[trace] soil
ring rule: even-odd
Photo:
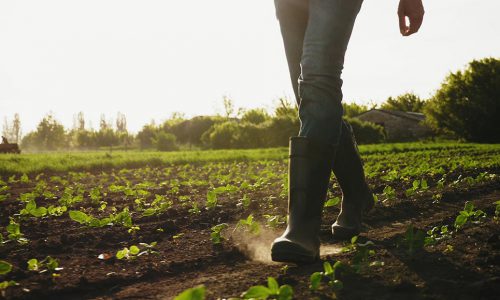
[[[339,260],[349,264],[354,254],[339,251],[347,244],[331,240],[330,227],[338,213],[338,208],[328,209],[324,215],[321,234],[322,246],[321,261],[310,265],[286,265],[270,262],[269,244],[285,227],[273,229],[264,228],[259,237],[233,230],[236,223],[247,216],[248,211],[227,201],[215,209],[197,214],[188,214],[188,208],[176,206],[162,215],[134,220],[141,230],[131,235],[124,227],[87,228],[66,217],[39,219],[34,218],[23,223],[23,231],[31,242],[23,246],[10,242],[0,247],[0,257],[16,266],[8,276],[18,282],[19,286],[8,288],[3,296],[8,299],[171,299],[185,289],[203,284],[207,289],[207,299],[225,299],[239,296],[251,286],[266,283],[268,275],[277,278],[280,284],[290,284],[294,290],[295,299],[497,299],[500,294],[500,222],[494,219],[495,209],[493,202],[500,200],[500,185],[498,181],[472,188],[447,190],[437,204],[431,193],[409,198],[401,196],[390,204],[378,203],[365,219],[361,240],[371,240],[374,244],[375,255],[369,261],[382,261],[384,265],[366,266],[359,272],[343,272],[338,275],[345,287],[336,294],[325,284],[315,293],[309,289],[309,277],[313,272],[322,271],[323,261],[335,262]],[[434,226],[451,225],[467,200],[487,213],[487,217],[479,224],[469,224],[445,241],[418,250],[411,256],[401,241],[409,224],[426,231]],[[26,262],[33,257],[43,258],[49,255],[58,259],[63,269],[56,279],[47,272],[40,274],[27,270]],[[118,249],[142,242],[148,243],[157,241],[156,254],[143,255],[133,260],[117,260],[114,255]],[[210,239],[211,226],[224,222],[231,225],[223,234],[226,238],[221,245],[213,245]],[[9,214],[19,211],[19,203],[6,201],[2,206],[2,227],[7,222]],[[267,212],[259,206],[254,206],[254,215],[262,215]],[[12,188],[13,195],[27,189],[20,185]],[[286,203],[280,203],[279,212],[286,212]],[[101,253],[112,257],[106,260],[97,259]],[[121,199],[117,198],[112,201],[118,204]],[[193,191],[180,191],[188,195]]]

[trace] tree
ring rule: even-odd
[[[449,74],[444,81],[439,89],[426,106],[425,110],[428,116],[428,123],[440,132],[452,132],[457,136],[473,142],[483,142],[496,143],[500,142],[500,119],[499,115],[500,109],[500,60],[495,58],[486,58],[481,60],[473,60],[464,71],[459,71]]]
[[[241,118],[242,122],[246,122],[254,124],[260,124],[270,119],[270,117],[266,110],[265,110],[261,108],[255,108],[257,109],[252,109],[244,112]]]
[[[349,117],[354,117],[359,115],[369,110],[368,106],[366,105],[359,105],[355,103],[341,103],[343,104],[344,116]]]
[[[127,123],[126,116],[122,113],[118,112],[117,114],[116,123],[116,129],[118,133],[126,133],[127,131]]]
[[[282,117],[289,116],[293,117],[298,118],[298,107],[293,105],[292,104],[287,98],[280,98],[278,101],[278,105],[275,109],[274,114],[277,117]]]
[[[389,97],[381,106],[382,109],[391,110],[395,110],[409,112],[422,112],[424,107],[425,101],[416,95],[412,93],[406,93],[395,97],[397,98]]]
[[[85,122],[84,113],[80,111],[77,115],[74,115],[74,119],[73,124],[74,129],[79,130],[77,131],[85,130]]]
[[[63,125],[56,120],[52,114],[47,114],[38,125],[36,131],[29,134],[24,138],[22,142],[23,146],[30,148],[36,148],[44,150],[57,150],[63,148],[68,147],[67,140],[66,132]]]
[[[21,127],[21,123],[20,118],[18,113],[15,113],[12,121],[10,125],[6,116],[4,119],[3,129],[2,132],[2,136],[6,137],[10,144],[11,143],[20,143],[21,141],[21,134],[22,136]]]
[[[156,147],[157,150],[162,151],[173,151],[178,149],[177,145],[176,144],[176,138],[174,134],[163,132],[165,131],[160,131],[159,130],[153,139],[153,142]]]

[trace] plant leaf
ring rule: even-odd
[[[3,275],[8,273],[11,272],[12,268],[12,265],[6,261],[0,260],[0,275]]]
[[[272,294],[270,290],[266,287],[261,285],[257,286],[254,286],[250,288],[245,292],[241,296],[245,299],[253,299],[251,298],[258,299],[266,299]]]

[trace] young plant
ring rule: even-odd
[[[20,215],[23,216],[27,215],[31,215],[38,218],[47,215],[47,208],[43,207],[37,207],[37,205],[34,199],[30,199],[28,203],[26,204],[25,208],[20,211]]]
[[[12,269],[12,265],[6,261],[0,260],[0,275],[4,275],[10,273]]]
[[[257,221],[254,221],[253,217],[254,216],[250,214],[247,218],[248,219],[241,219],[238,223],[235,229],[235,230],[240,227],[242,227],[253,234],[258,235],[260,232],[260,227]]]
[[[196,287],[187,289],[175,297],[174,300],[204,300],[205,298],[206,289],[205,286],[201,285]]]
[[[284,215],[283,217],[279,215],[264,215],[267,221],[266,226],[272,228],[277,228],[278,226],[286,223],[286,218]]]
[[[137,256],[153,254],[158,254],[158,251],[155,250],[156,245],[157,247],[157,242],[151,242],[150,244],[144,243],[139,243],[139,246],[141,246],[142,250]]]
[[[8,233],[8,237],[10,240],[14,240],[18,242],[20,244],[24,244],[28,243],[28,239],[24,238],[24,234],[21,232],[20,225],[17,223],[11,218],[9,223],[6,227],[6,229]]]
[[[211,209],[216,207],[217,205],[217,193],[213,190],[207,192],[206,205],[207,209]]]
[[[495,202],[494,203],[495,206],[496,204],[495,209],[495,219],[497,219],[497,221],[500,217],[500,200],[499,200]]]
[[[384,188],[383,193],[384,198],[383,202],[389,202],[394,199],[396,198],[396,193],[395,189],[388,185]]]
[[[321,282],[324,278],[328,280],[328,284],[335,292],[340,290],[343,288],[343,284],[341,281],[336,279],[336,272],[337,268],[339,271],[346,268],[346,266],[342,262],[338,261],[332,266],[329,262],[324,262],[323,266],[324,272],[317,272],[313,273],[310,277],[311,284],[310,285],[310,289],[314,291],[320,287]]]
[[[140,248],[135,245],[133,245],[128,248],[126,247],[121,250],[117,251],[116,256],[116,258],[120,260],[125,259],[129,260],[130,259],[135,259],[138,255],[140,252]]]
[[[227,228],[228,226],[228,224],[224,223],[216,225],[212,227],[211,228],[211,240],[213,244],[220,244],[224,239],[221,235],[221,231]]]
[[[423,248],[425,243],[425,232],[420,230],[415,230],[413,224],[410,224],[407,229],[403,238],[403,244],[406,245],[407,249],[409,255],[412,256],[414,255],[416,251]]]
[[[427,235],[425,238],[424,242],[424,246],[434,245],[435,244],[442,240],[448,239],[452,236],[447,224],[442,226],[437,226],[432,228],[431,230],[427,231]]]
[[[355,236],[351,239],[351,243],[347,246],[342,248],[342,252],[354,252],[354,256],[352,260],[352,267],[357,271],[355,272],[360,272],[368,263],[371,256],[375,255],[375,250],[371,249],[374,245],[373,241],[368,241],[364,243],[357,243],[358,237],[359,236]],[[375,266],[384,264],[381,262],[374,262],[369,265],[371,266]]]
[[[281,300],[289,300],[293,299],[293,290],[291,286],[287,285],[279,285],[277,281],[272,277],[268,277],[267,287],[262,285],[252,286],[245,292],[240,296],[244,299],[266,299],[270,298]]]
[[[460,211],[458,216],[456,218],[454,224],[456,230],[458,230],[463,227],[466,223],[470,221],[475,223],[480,222],[481,218],[485,218],[486,214],[481,210],[475,210],[475,207],[473,203],[467,201],[465,205],[464,210]]]
[[[329,207],[333,207],[339,205],[341,201],[342,200],[338,197],[333,197],[335,198],[332,198],[326,201],[324,205],[325,208]]]
[[[52,258],[51,256],[47,256],[46,258],[41,261],[39,261],[35,258],[28,260],[27,264],[28,266],[28,270],[33,271],[39,272],[41,275],[41,273],[50,272],[53,277],[56,277],[60,275],[56,272],[58,272],[64,269],[63,268],[59,267],[59,263],[57,259]]]

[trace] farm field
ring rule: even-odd
[[[172,299],[188,288],[204,286],[206,299],[239,299],[252,286],[268,284],[268,277],[275,278],[279,285],[284,285],[280,299],[287,299],[285,291],[293,290],[294,299],[496,299],[500,293],[500,145],[411,143],[360,146],[368,179],[376,198],[375,209],[366,216],[362,234],[351,242],[336,242],[330,238],[330,227],[339,212],[340,191],[333,176],[323,215],[321,261],[311,265],[298,266],[270,262],[270,244],[285,228],[287,205],[287,149],[172,152],[112,152],[0,155],[0,290],[5,299]]]

